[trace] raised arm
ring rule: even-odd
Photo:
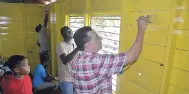
[[[44,27],[46,28],[47,27],[48,19],[48,12],[46,12],[44,20]]]
[[[148,23],[148,17],[140,16],[137,21],[138,27],[138,31],[137,36],[135,41],[128,51],[127,54],[126,64],[132,64],[134,62],[139,58],[141,50],[142,50],[143,43],[145,31],[146,31],[146,27]]]
[[[78,48],[74,49],[70,54],[66,55],[64,54],[66,53],[64,53],[60,55],[60,59],[62,60],[63,64],[65,64],[65,65],[72,60],[77,53],[78,52]]]

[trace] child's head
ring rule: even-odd
[[[5,64],[5,66],[8,66],[13,72],[18,74],[25,75],[29,74],[30,70],[30,66],[28,65],[28,61],[24,56],[20,55],[14,55],[12,56],[11,56]]]

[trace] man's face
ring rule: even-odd
[[[64,36],[69,39],[72,39],[73,38],[73,34],[70,28],[69,30],[67,30]]]
[[[88,35],[93,39],[91,41],[86,43],[85,48],[89,50],[91,52],[98,52],[101,48],[102,50],[102,41],[101,43],[102,38],[93,30],[89,32]]]
[[[45,60],[44,62],[44,66],[45,68],[48,67],[49,63],[50,64],[48,60]]]

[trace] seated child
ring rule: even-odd
[[[33,76],[33,88],[38,91],[42,91],[47,90],[49,91],[50,89],[50,91],[54,89],[56,86],[57,85],[53,82],[51,81],[56,79],[54,78],[56,77],[51,77],[51,76],[47,74],[46,68],[48,65],[48,61],[49,63],[48,59],[48,55],[46,53],[42,53],[41,52],[40,57],[41,64],[38,64],[36,68],[35,69]]]
[[[28,74],[29,74],[30,70],[30,66],[28,65],[28,61],[24,56],[18,55],[15,55],[11,56],[5,64],[4,66],[8,66],[11,70],[14,73],[3,76],[0,76],[0,84],[2,88],[3,94],[32,94],[32,85],[31,80]]]

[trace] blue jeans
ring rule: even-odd
[[[74,90],[73,83],[71,82],[59,82],[59,85],[61,89],[62,93],[63,94],[74,94]]]

